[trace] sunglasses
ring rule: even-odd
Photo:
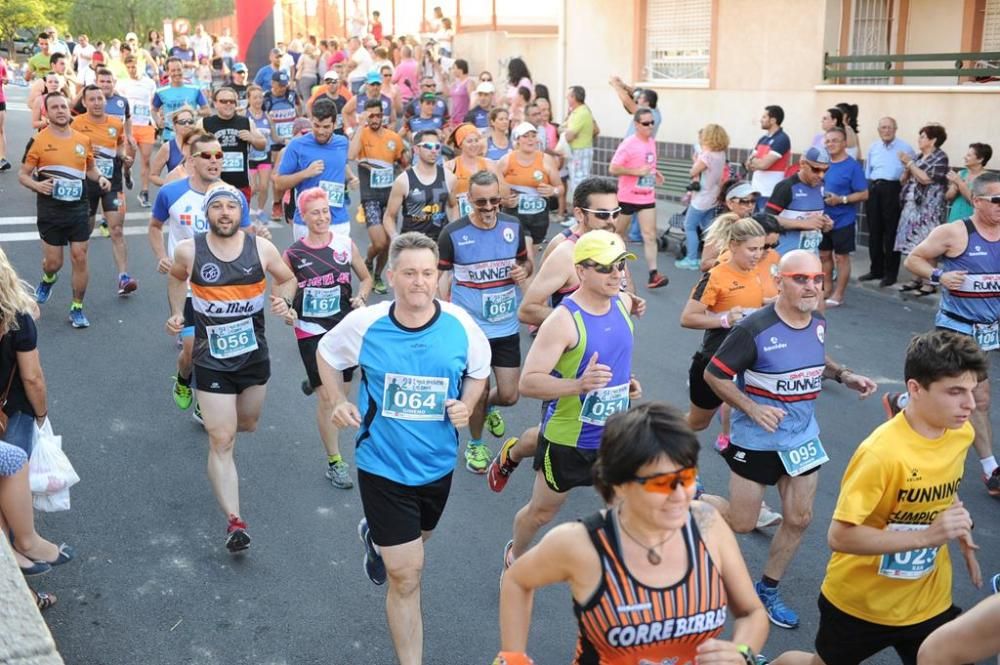
[[[791,273],[781,272],[780,275],[790,279],[796,284],[800,286],[805,286],[811,281],[814,285],[821,286],[825,280],[825,275],[822,273]]]
[[[584,262],[580,264],[587,268],[591,268],[596,272],[600,274],[611,274],[613,270],[618,270],[620,272],[624,272],[626,267],[626,262],[624,259],[616,263],[608,265],[599,264],[594,262]]]
[[[636,124],[647,127],[653,126],[655,123],[655,121],[641,121]]]
[[[490,210],[496,207],[500,204],[502,199],[498,197],[493,197],[491,198],[478,198],[471,201],[471,202],[477,209],[484,210]]]
[[[602,220],[617,219],[621,212],[621,207],[610,210],[600,210],[581,208],[581,210],[591,214],[598,219]]]
[[[424,149],[434,151],[441,151],[441,143],[418,143],[417,146]]]
[[[661,494],[669,496],[680,486],[687,491],[695,487],[697,476],[697,467],[686,467],[675,471],[662,473],[644,477],[635,477],[633,481],[641,484],[646,492]]]
[[[216,159],[217,160],[221,160],[224,158],[224,154],[222,150],[212,152],[208,151],[204,151],[193,153],[192,156],[199,157],[206,160]]]
[[[235,99],[231,99],[227,98],[225,99],[217,99],[216,102],[218,104],[231,104],[235,105],[238,101]]]
[[[756,201],[754,198],[740,198],[738,199],[733,199],[734,202],[743,205],[754,205]]]
[[[980,195],[975,197],[976,199],[991,203],[995,205],[1000,205],[1000,195]]]
[[[773,249],[775,249],[778,247],[778,243],[774,243],[772,244],[764,244],[763,246],[763,250],[766,251]]]
[[[175,120],[174,123],[175,125],[184,126],[192,126],[195,124],[195,120]]]

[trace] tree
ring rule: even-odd
[[[58,27],[64,23],[70,5],[72,0],[4,0],[0,11],[0,42],[5,43],[12,58],[14,53],[14,38],[19,29],[38,30],[50,24],[54,24]]]
[[[234,0],[75,0],[71,14],[71,23],[75,31],[88,34],[92,40],[100,39],[109,40],[115,38],[122,39],[127,32],[134,32],[144,36],[149,29],[161,30],[164,17],[186,18],[193,23],[204,19],[232,14],[234,10]],[[19,1],[39,1],[35,0],[14,0]]]

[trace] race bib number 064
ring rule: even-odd
[[[445,403],[447,398],[449,378],[419,376],[388,373],[385,375],[382,411],[383,416],[396,419],[415,421],[441,421],[445,419]]]

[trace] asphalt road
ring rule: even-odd
[[[178,412],[169,394],[177,349],[163,329],[167,314],[164,276],[157,274],[139,214],[128,222],[132,272],[141,287],[130,299],[117,298],[109,240],[96,238],[91,246],[91,279],[86,304],[92,327],[74,331],[65,319],[70,297],[68,265],[39,322],[41,355],[49,386],[52,421],[83,481],[72,490],[72,511],[37,516],[39,531],[51,539],[75,545],[79,558],[31,585],[59,594],[59,606],[45,615],[62,654],[71,665],[180,664],[359,664],[395,662],[384,616],[384,592],[365,578],[355,528],[361,512],[357,491],[336,490],[323,477],[325,462],[314,421],[314,402],[298,390],[303,373],[291,330],[272,317],[268,321],[273,374],[259,431],[238,438],[243,511],[255,540],[250,555],[234,560],[223,549],[224,525],[205,474],[206,436],[187,413]],[[501,555],[515,511],[528,499],[533,474],[523,465],[502,495],[490,493],[483,478],[457,467],[449,507],[428,546],[423,598],[426,663],[451,665],[489,662],[498,649],[497,584]],[[831,461],[822,471],[814,521],[782,585],[784,598],[802,614],[799,630],[772,629],[764,652],[772,656],[791,648],[811,649],[817,621],[816,597],[829,554],[825,539],[842,472],[854,448],[884,417],[877,399],[859,402],[855,394],[829,383],[817,407]],[[930,328],[933,313],[926,305],[902,305],[894,297],[852,288],[847,306],[829,313],[828,349],[833,357],[876,379],[884,389],[899,390],[904,346],[910,334]],[[649,296],[649,313],[638,325],[635,366],[647,398],[687,406],[686,372],[700,333],[680,329],[677,320],[696,275],[673,270],[672,258],[666,270],[673,284]],[[14,171],[0,176],[0,243],[24,278],[33,283],[39,278],[40,251],[33,232],[34,196],[18,186]],[[567,589],[553,587],[537,594],[529,649],[538,664],[565,663],[572,658],[576,631]],[[1000,571],[997,505],[983,490],[978,463],[970,455],[961,494],[974,518],[984,573]],[[7,116],[9,155],[19,161],[30,127],[22,90],[12,89]],[[709,490],[726,492],[728,470],[709,448],[717,427],[703,436],[702,477]],[[740,538],[751,573],[760,575],[770,535],[755,533]],[[504,412],[509,433],[535,425],[539,404],[527,399]],[[601,507],[595,492],[575,490],[559,519],[573,520]],[[968,608],[982,597],[959,562],[955,576],[955,602]],[[274,237],[282,249],[290,242],[290,231],[279,228]],[[364,228],[353,224],[353,238],[363,246]],[[342,438],[347,460],[354,460],[348,435]],[[888,652],[871,662],[897,662]],[[142,212],[132,194],[131,211]]]

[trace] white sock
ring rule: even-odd
[[[994,455],[990,455],[990,456],[980,459],[980,462],[985,475],[989,477],[993,474],[994,470],[998,469],[998,463]]]

